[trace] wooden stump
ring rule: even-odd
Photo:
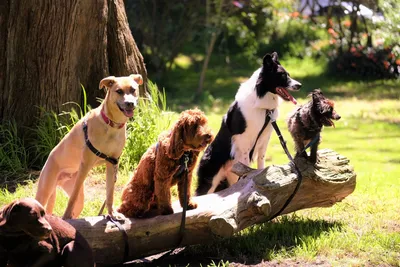
[[[228,237],[249,226],[267,221],[279,211],[293,191],[297,183],[297,176],[290,165],[273,165],[261,170],[255,170],[240,164],[236,164],[233,170],[242,177],[236,184],[229,188],[217,193],[193,198],[200,206],[196,209],[187,212],[185,235],[181,246],[206,243],[210,242],[217,237]],[[319,161],[314,167],[302,158],[296,162],[303,176],[302,184],[294,198],[281,214],[286,214],[298,210],[315,207],[329,207],[343,199],[354,191],[356,183],[356,175],[347,158],[329,149],[319,150]],[[129,219],[122,223],[129,237],[129,260],[135,259],[165,251],[177,247],[179,240],[179,230],[181,219],[181,208],[178,202],[174,202],[175,213],[171,215],[154,217],[149,219]],[[123,235],[115,225],[101,217],[88,217],[88,218],[68,220],[88,241],[94,250],[96,262],[107,265],[120,263],[123,258],[125,245]]]

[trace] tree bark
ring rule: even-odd
[[[104,97],[104,93],[98,89],[99,81],[103,78],[110,75],[120,76],[140,72],[146,81],[147,76],[142,56],[138,50],[130,31],[125,13],[123,0],[67,1],[49,1],[45,0],[27,1],[7,0],[0,3],[0,92],[0,119],[15,119],[19,126],[29,126],[35,123],[35,118],[40,117],[38,106],[58,112],[62,109],[64,103],[71,102],[82,103],[81,83],[86,90],[88,97],[88,102],[94,107],[98,105],[95,97]]]
[[[194,198],[199,205],[198,209],[187,211],[186,228],[181,246],[211,242],[216,237],[230,237],[241,230],[254,224],[266,222],[278,212],[292,193],[297,183],[297,177],[290,164],[278,166],[273,165],[261,170],[253,170],[243,165],[237,164],[234,171],[242,176],[238,183],[225,190],[217,193]],[[354,191],[356,183],[356,175],[349,163],[348,159],[331,150],[319,150],[319,162],[316,167],[301,159],[296,162],[303,175],[303,182],[294,198],[281,214],[286,214],[297,210],[315,207],[329,207],[343,199]],[[177,247],[179,240],[179,230],[181,218],[181,209],[178,203],[174,202],[175,214],[147,219],[127,219],[123,225],[129,238],[129,260],[135,259],[165,251]],[[121,263],[123,256],[125,243],[122,234],[115,225],[101,217],[90,217],[82,219],[68,220],[72,225],[84,235],[94,250],[96,262],[106,265]]]

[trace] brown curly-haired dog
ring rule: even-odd
[[[181,113],[178,120],[169,132],[165,132],[160,134],[158,142],[150,147],[143,155],[133,176],[124,189],[122,195],[122,204],[117,210],[128,217],[141,217],[149,215],[152,208],[152,213],[165,215],[173,213],[170,190],[173,185],[178,184],[178,191],[180,204],[183,208],[184,202],[184,180],[182,176],[186,174],[182,170],[184,153],[189,156],[187,179],[187,193],[188,209],[193,209],[197,208],[197,204],[192,200],[190,190],[192,175],[199,153],[212,141],[213,137],[211,130],[208,126],[207,119],[202,111],[196,108],[192,110],[187,110]]]

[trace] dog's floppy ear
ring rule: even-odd
[[[11,212],[17,212],[19,207],[17,204],[18,204],[18,201],[14,201],[2,208],[4,209],[0,210],[0,233],[1,231],[1,227],[6,226],[7,222],[10,218],[11,214]]]
[[[138,74],[131,74],[130,76],[138,85],[142,85],[143,84],[143,80],[142,75]]]
[[[170,134],[169,146],[167,148],[167,153],[168,157],[174,159],[178,159],[182,156],[184,152],[183,131],[184,131],[183,127],[184,127],[183,123],[180,122],[182,121],[178,121],[172,130]]]
[[[101,80],[99,84],[99,89],[103,89],[104,87],[108,88],[112,86],[116,81],[116,77],[114,76],[111,76],[107,77]]]

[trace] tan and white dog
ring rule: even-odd
[[[90,170],[95,166],[106,163],[106,206],[108,210],[108,214],[114,218],[123,218],[123,215],[114,211],[113,205],[114,185],[118,169],[118,160],[124,147],[126,138],[126,123],[133,115],[139,95],[139,85],[143,84],[142,76],[136,73],[126,77],[106,77],[100,81],[99,88],[108,88],[106,97],[100,106],[92,110],[73,127],[70,131],[51,152],[40,174],[36,198],[46,209],[47,214],[52,214],[56,197],[56,187],[61,186],[69,196],[69,202],[62,219],[78,218],[84,206],[84,182]]]

